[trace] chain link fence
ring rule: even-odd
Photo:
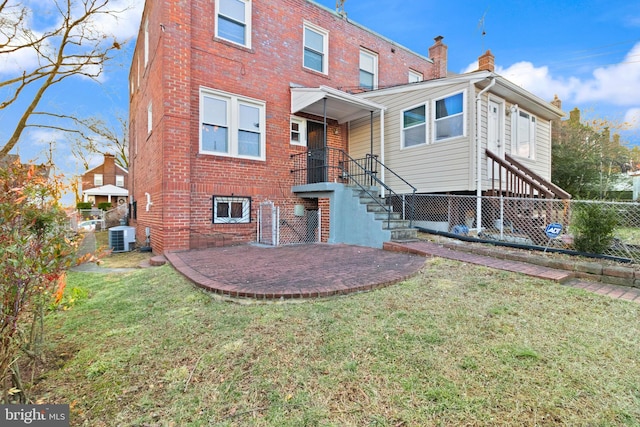
[[[292,209],[281,209],[271,201],[266,201],[259,204],[258,219],[258,242],[262,244],[274,246],[321,242],[321,232],[321,213],[320,209],[314,210],[304,209],[300,204],[300,208]]]
[[[477,196],[443,195],[416,194],[413,216],[413,225],[423,230],[505,243],[509,244],[561,249],[603,255],[640,263],[640,204],[636,203],[500,197],[481,197],[480,202]],[[401,205],[400,201],[392,200],[393,204]],[[409,213],[405,211],[405,217],[409,220]],[[476,226],[479,220],[482,227]]]

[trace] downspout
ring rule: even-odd
[[[384,120],[385,116],[384,113],[384,109],[380,109],[380,113],[380,160],[381,164],[385,165],[385,149],[384,151],[385,143],[385,131]],[[381,176],[380,178],[383,183],[385,183],[385,168],[383,167],[381,171]],[[381,197],[385,197],[385,191],[384,187],[381,187]]]
[[[475,135],[477,154],[476,166],[477,170],[476,187],[476,194],[477,198],[476,203],[476,226],[478,234],[481,232],[482,226],[482,190],[481,186],[482,180],[482,161],[481,138],[481,99],[482,95],[495,85],[496,78],[492,76],[490,84],[480,91],[476,96],[476,109],[475,113],[476,123],[476,135]]]

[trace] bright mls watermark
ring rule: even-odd
[[[54,405],[0,405],[0,426],[6,427],[23,426],[69,427],[69,404],[56,404]]]

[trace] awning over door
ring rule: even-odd
[[[370,116],[371,112],[378,112],[384,110],[383,106],[374,102],[366,100],[339,90],[325,86],[321,86],[317,88],[291,88],[291,112],[295,114],[301,112],[318,116],[330,118],[336,120],[342,124],[357,119]]]

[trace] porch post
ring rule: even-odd
[[[373,137],[374,139],[373,130],[373,116],[374,112],[372,110],[370,113],[370,154],[373,155]]]
[[[328,145],[328,141],[327,138],[328,134],[327,129],[327,99],[326,96],[323,100],[323,130],[324,134],[323,149],[323,182],[327,182],[329,179],[329,165],[327,164],[328,154],[329,154],[327,149]]]

